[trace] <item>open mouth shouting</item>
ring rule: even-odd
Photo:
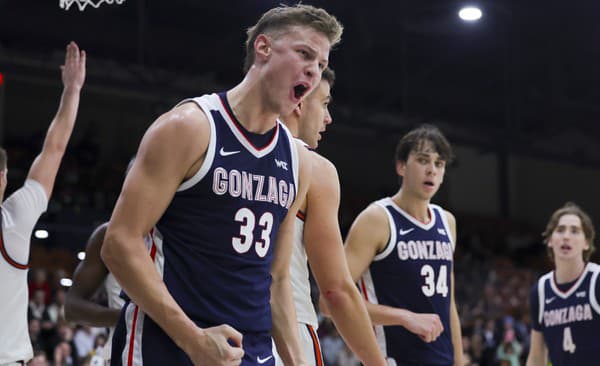
[[[304,96],[305,96],[307,92],[310,88],[310,85],[307,83],[299,83],[293,87],[293,98],[296,103],[299,103]]]

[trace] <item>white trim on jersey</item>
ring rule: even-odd
[[[549,280],[552,276],[553,272],[549,272],[542,276],[538,281],[538,306],[539,310],[538,317],[538,322],[540,325],[543,324],[543,318],[545,298],[545,282]]]
[[[258,149],[249,141],[236,124],[236,122],[232,120],[232,117],[224,104],[225,102],[216,94],[212,94],[211,98],[215,97],[219,99],[218,108],[219,111],[232,132],[239,142],[253,155],[258,158],[264,157],[272,151],[276,147],[280,132],[280,130],[283,124],[277,120],[275,134],[270,142],[270,144],[259,149]]]
[[[125,346],[122,353],[121,358],[123,366],[143,366],[142,349],[142,333],[145,314],[140,310],[138,306],[133,303],[128,303],[125,315],[125,320],[127,332]]]
[[[431,210],[437,210],[440,214],[441,219],[442,217],[442,223],[445,229],[446,233],[446,234],[450,240],[450,243],[454,253],[455,247],[456,245],[455,240],[452,235],[452,231],[450,229],[445,210],[441,207],[437,205],[433,204],[428,205],[433,209]]]
[[[278,119],[278,123],[287,136],[290,146],[290,150],[292,158],[292,165],[295,188],[296,190],[295,195],[298,196],[299,166],[299,155],[296,143],[295,144],[296,137],[295,139],[290,130],[281,122]],[[304,143],[301,139],[300,141]]]
[[[156,248],[153,259],[157,270],[162,279],[163,278],[164,272],[164,262],[165,260],[163,248],[163,236],[156,226],[151,232],[151,244],[150,253],[152,253],[152,245]]]
[[[555,282],[554,271],[551,272],[550,283],[552,289],[555,294],[562,299],[566,299],[578,289],[585,278],[587,273],[590,269],[590,264],[588,263],[584,269],[584,270],[575,284],[570,287],[568,291],[564,292],[560,290]]]
[[[398,206],[390,197],[388,197],[389,201],[389,205],[392,207],[410,221],[416,226],[421,228],[424,230],[429,230],[435,225],[436,221],[434,212],[433,212],[430,204],[428,207],[428,211],[430,215],[431,219],[428,223],[424,223],[418,220]]]
[[[179,192],[190,188],[200,181],[207,173],[212,165],[214,159],[216,148],[216,130],[214,120],[210,111],[216,109],[211,107],[205,98],[200,97],[196,98],[186,99],[176,105],[178,106],[188,102],[193,102],[201,109],[208,119],[210,130],[209,144],[206,153],[205,158],[199,170],[190,178],[184,182],[178,187],[177,192]]]
[[[593,272],[592,277],[590,281],[590,288],[589,292],[590,302],[591,305],[598,314],[600,314],[600,305],[598,301],[598,298],[596,294],[596,285],[598,277],[600,274],[600,266],[593,263],[589,263],[588,265]]]
[[[390,237],[388,243],[383,251],[378,254],[374,255],[373,261],[378,261],[383,259],[387,257],[394,249],[396,245],[397,235],[396,236],[397,230],[394,220],[389,211],[386,207],[386,205],[390,205],[393,202],[390,197],[379,200],[374,203],[379,206],[383,209],[386,214],[388,221],[390,232]]]
[[[360,282],[361,292],[364,298],[369,302],[374,304],[378,304],[378,300],[375,292],[375,288],[373,280],[369,270],[367,269],[361,277]],[[375,333],[376,339],[380,349],[382,352],[384,357],[388,356],[386,344],[386,338],[383,325],[373,325],[373,329]]]

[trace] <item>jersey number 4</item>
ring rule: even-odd
[[[421,268],[421,275],[424,277],[425,283],[421,288],[426,297],[432,297],[435,293],[440,294],[444,297],[448,295],[447,272],[447,266],[443,265],[441,266],[436,280],[435,272],[432,266],[427,264]]]
[[[248,252],[254,244],[257,255],[262,258],[266,255],[270,246],[270,236],[273,226],[273,216],[271,212],[266,212],[261,215],[258,221],[258,226],[262,229],[260,235],[260,240],[254,241],[254,232],[256,225],[256,216],[249,208],[241,208],[236,213],[234,217],[235,221],[240,223],[240,235],[232,238],[232,244],[234,249],[241,254]]]
[[[566,327],[564,328],[563,339],[563,351],[571,353],[575,353],[576,346],[573,340],[571,331],[570,327]]]

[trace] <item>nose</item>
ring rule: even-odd
[[[312,81],[316,81],[313,79],[320,78],[321,74],[318,61],[315,61],[310,63],[307,67],[305,71],[305,75]]]
[[[330,113],[328,109],[326,109],[324,119],[324,124],[327,125],[331,124],[332,122],[332,118]]]
[[[427,164],[427,174],[430,175],[435,175],[437,172],[437,167],[435,166],[435,162],[431,162],[430,164]]]

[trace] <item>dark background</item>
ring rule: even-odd
[[[342,223],[345,230],[360,210],[373,200],[398,190],[393,165],[393,151],[399,136],[420,123],[435,123],[445,132],[457,150],[457,161],[448,171],[445,184],[434,200],[457,214],[460,244],[467,251],[507,255],[516,261],[544,258],[539,235],[552,211],[571,199],[579,204],[597,220],[600,210],[596,192],[599,183],[600,145],[598,68],[600,28],[600,4],[593,1],[477,1],[484,14],[478,22],[466,24],[456,14],[464,3],[457,1],[333,1],[304,1],[325,8],[337,16],[346,28],[342,43],[331,53],[330,61],[337,74],[332,111],[334,120],[319,150],[338,166],[342,189]],[[61,89],[59,69],[66,44],[73,39],[88,53],[88,71],[75,132],[61,169],[51,208],[39,223],[52,231],[47,246],[64,246],[78,251],[96,223],[107,220],[122,183],[123,172],[145,129],[154,119],[183,98],[232,87],[241,80],[245,31],[264,11],[281,3],[277,1],[128,0],[119,5],[106,3],[79,11],[76,3],[67,11],[60,8],[60,1],[0,1],[0,71],[5,76],[0,98],[1,142],[9,151],[10,191],[22,184],[27,168],[41,147],[43,135],[58,105]]]

